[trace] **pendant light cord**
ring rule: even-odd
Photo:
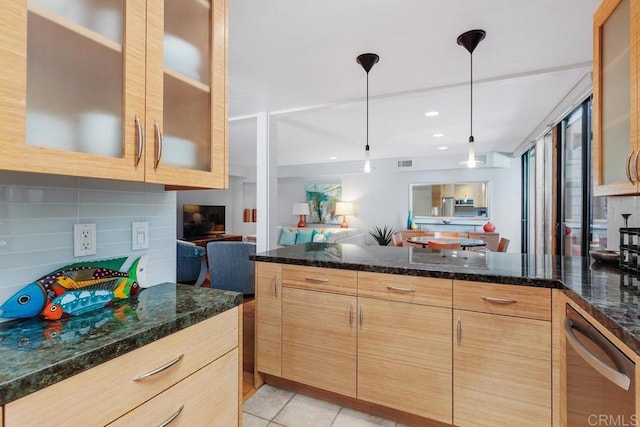
[[[470,59],[470,113],[470,143],[473,138],[473,55],[471,52]]]
[[[369,147],[368,141],[369,135],[369,71],[365,74],[367,75],[366,80],[366,125],[367,123],[366,130],[366,148],[368,151]]]

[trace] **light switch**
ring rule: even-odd
[[[148,249],[149,245],[149,229],[148,222],[132,222],[132,250],[137,250]]]

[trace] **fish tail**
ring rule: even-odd
[[[130,281],[137,281],[137,270],[139,262],[141,258],[138,258],[133,262],[131,266],[128,270],[127,273]]]

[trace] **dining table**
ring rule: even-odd
[[[483,247],[487,245],[486,241],[479,239],[466,238],[448,237],[417,236],[414,236],[407,239],[408,243],[418,244],[422,245],[423,248],[427,248],[429,241],[445,244],[454,244],[459,243],[462,249],[465,250],[469,248],[478,247]]]

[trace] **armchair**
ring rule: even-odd
[[[253,295],[255,292],[254,261],[249,259],[249,255],[255,253],[256,247],[255,243],[249,242],[223,241],[216,241],[207,243],[207,255],[212,288],[241,292],[245,295]]]
[[[201,286],[204,281],[206,276],[207,268],[205,257],[206,252],[204,248],[187,241],[177,240],[177,249],[176,282],[181,283],[195,284],[193,286]]]

